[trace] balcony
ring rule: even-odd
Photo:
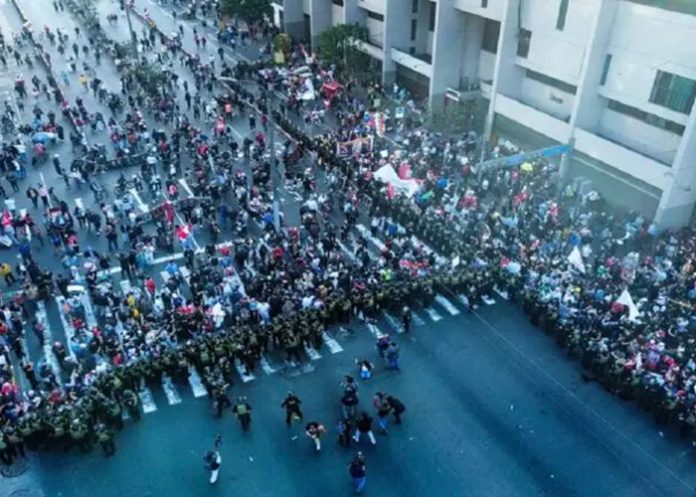
[[[575,149],[624,173],[662,190],[668,186],[670,168],[663,164],[642,154],[593,133],[577,128],[575,134],[576,139]]]
[[[392,47],[391,50],[391,57],[393,61],[426,77],[432,78],[433,72],[432,64],[429,60],[425,60],[414,55],[412,55],[399,49]]]
[[[378,60],[383,61],[384,57],[384,52],[383,48],[365,41],[358,40],[354,43],[357,49],[365,53],[371,57]]]
[[[567,143],[570,129],[568,124],[562,120],[552,116],[520,101],[498,93],[496,99],[495,112],[501,114],[509,119],[546,136],[559,143]]]

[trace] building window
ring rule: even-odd
[[[500,24],[499,22],[487,19],[485,23],[483,37],[482,46],[482,50],[486,51],[495,55],[497,52],[498,41],[500,29]]]
[[[384,16],[381,14],[371,11],[368,10],[367,13],[367,17],[381,22],[384,22]]]
[[[340,6],[344,6],[344,0],[332,0],[333,4],[336,5]]]
[[[606,54],[605,58],[602,72],[600,80],[600,86],[601,86],[605,85],[610,68],[612,58],[612,54]]]
[[[614,100],[608,100],[608,108],[614,111],[644,122],[650,125],[673,133],[682,136],[686,128],[682,125],[636,108]]]
[[[649,101],[680,113],[689,114],[693,105],[696,94],[696,81],[666,72],[658,71],[655,79],[654,84]]]
[[[564,29],[566,21],[567,12],[569,4],[569,0],[561,0],[559,7],[558,18],[557,17],[556,29],[561,31]]]
[[[411,55],[415,55],[416,51],[415,47],[413,46],[411,46],[410,48],[409,46],[408,53]]]
[[[414,41],[416,40],[417,32],[417,19],[412,19],[411,22],[410,40]]]
[[[481,3],[481,7],[483,8],[487,8],[488,4],[488,0],[482,0]]]
[[[520,28],[518,35],[517,55],[523,58],[527,58],[529,52],[532,32],[528,30]]]
[[[526,78],[537,81],[545,85],[550,86],[567,93],[575,95],[577,91],[577,87],[541,73],[529,70],[526,70]]]
[[[413,0],[412,3],[412,13],[414,13],[414,14],[418,12],[419,2],[421,0]]]
[[[434,2],[430,2],[429,24],[429,29],[430,31],[434,31],[435,27],[436,9],[436,3]]]

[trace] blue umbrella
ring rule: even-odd
[[[53,133],[45,132],[36,132],[32,137],[32,142],[35,143],[41,143],[46,144],[46,143],[56,139],[57,135]]]

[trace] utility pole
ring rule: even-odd
[[[131,44],[131,48],[133,52],[133,57],[137,59],[138,58],[137,45],[137,36],[134,31],[130,15],[130,10],[132,6],[132,3],[126,7],[125,2],[127,0],[121,0],[121,10],[125,11],[128,26],[130,37]]]

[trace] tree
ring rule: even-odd
[[[221,0],[220,9],[223,15],[235,18],[239,18],[248,23],[252,23],[260,21],[267,17],[271,17],[272,11],[270,0]]]
[[[426,117],[426,122],[429,128],[435,131],[447,134],[466,132],[471,130],[475,127],[476,99],[469,99],[456,103],[452,102],[443,109],[438,112],[429,111]]]
[[[359,49],[356,42],[366,42],[368,38],[368,31],[366,27],[355,24],[339,24],[328,29],[321,33],[319,39],[319,52],[320,58],[324,61],[335,65],[341,70],[351,72],[358,72],[364,69],[367,65],[370,57]]]

